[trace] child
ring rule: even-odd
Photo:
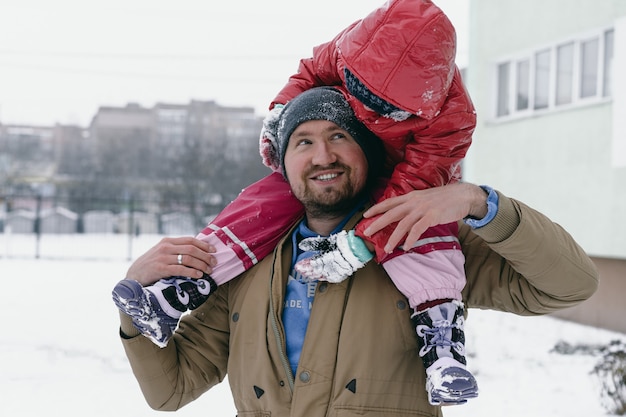
[[[216,287],[240,274],[272,251],[280,236],[302,216],[303,210],[279,172],[279,163],[275,137],[276,125],[283,105],[302,92],[316,86],[331,85],[343,93],[359,120],[383,140],[387,156],[387,165],[394,168],[387,185],[377,196],[378,201],[413,190],[440,186],[459,179],[459,165],[469,146],[476,119],[473,105],[461,82],[459,72],[454,63],[455,47],[454,29],[444,14],[428,0],[393,0],[347,28],[331,41],[315,48],[313,57],[301,61],[298,73],[294,75],[272,103],[270,114],[264,123],[260,144],[264,163],[276,172],[245,189],[198,237],[214,245],[218,262],[211,275],[199,280],[173,277],[145,288],[135,281],[122,280],[112,293],[118,307],[132,317],[135,326],[161,346],[167,343],[181,314],[189,308],[196,308]],[[386,243],[396,225],[391,225],[370,237],[363,233],[375,218],[360,221],[355,231],[302,242],[303,250],[323,250],[318,256],[298,264],[297,269],[305,276],[337,282],[350,275],[372,258],[360,238],[375,247],[375,260],[381,264],[398,288],[409,300],[427,374],[427,390],[431,404],[460,404],[478,395],[476,382],[465,366],[462,290],[465,284],[464,261],[456,235],[456,223],[429,228],[411,248],[387,248]]]

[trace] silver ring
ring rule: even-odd
[[[180,265],[182,265],[182,259],[183,255],[182,254],[178,254],[177,257],[177,263]]]

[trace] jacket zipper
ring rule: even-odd
[[[273,296],[272,290],[274,277],[275,263],[277,258],[275,250],[271,269],[270,272],[269,289],[270,311],[272,330],[274,334],[278,348],[280,360],[286,374],[289,387],[292,394],[294,389],[294,379],[291,368],[286,353],[283,348],[283,342],[280,336],[276,314],[274,307]]]

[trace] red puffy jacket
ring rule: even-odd
[[[271,103],[270,108],[279,103],[284,104],[302,92],[316,86],[329,85],[338,87],[346,96],[357,117],[384,142],[387,153],[387,165],[394,168],[382,199],[407,193],[412,190],[440,186],[460,179],[460,163],[469,148],[476,123],[475,109],[460,77],[460,73],[454,61],[456,50],[456,35],[452,24],[443,12],[429,0],[392,0],[344,30],[331,41],[314,48],[312,57],[300,61],[299,69]],[[372,93],[399,108],[415,115],[399,122],[376,113],[366,107],[345,89],[344,67],[353,73]],[[392,225],[369,239],[376,246],[378,256],[394,227]],[[356,228],[359,236],[374,219],[363,219]]]

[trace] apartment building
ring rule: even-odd
[[[184,104],[158,103],[151,107],[144,107],[134,102],[123,106],[103,106],[98,109],[87,127],[57,125],[53,126],[32,126],[0,124],[0,224],[3,212],[22,207],[33,209],[38,195],[59,204],[63,203],[82,213],[93,205],[97,208],[118,209],[132,199],[144,201],[142,208],[146,210],[166,210],[168,204],[187,204],[196,211],[215,210],[235,197],[242,188],[266,174],[258,153],[258,137],[263,119],[255,115],[253,107],[229,107],[219,105],[213,101],[194,100]]]
[[[478,112],[478,125],[465,166],[465,179],[472,182],[489,184],[541,211],[568,230],[595,261],[601,273],[600,289],[593,299],[563,314],[583,322],[626,332],[626,322],[620,319],[624,312],[622,296],[626,293],[626,131],[626,81],[622,75],[626,73],[626,3],[622,0],[529,0],[522,2],[510,0],[471,0],[469,64],[465,80]]]

